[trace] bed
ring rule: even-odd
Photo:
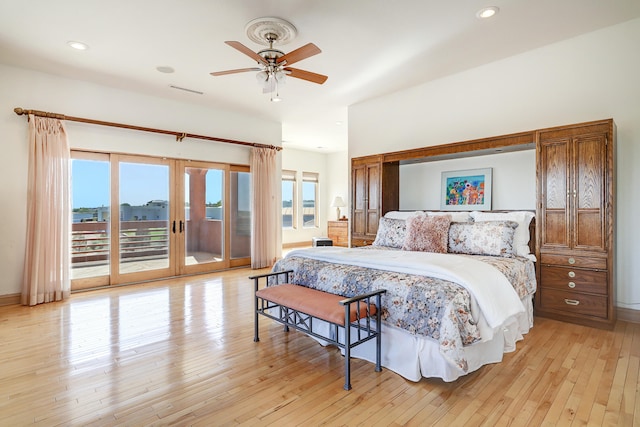
[[[379,289],[388,290],[382,301],[382,365],[412,381],[418,381],[423,377],[435,377],[449,382],[478,369],[485,364],[501,362],[504,352],[511,352],[533,325],[532,297],[536,289],[534,259],[529,246],[532,211],[498,212],[413,212],[391,212],[381,218],[376,239],[372,246],[361,248],[318,247],[291,251],[274,265],[273,271],[294,270],[290,280],[294,283],[347,297]],[[367,343],[353,350],[352,356],[375,362],[375,346]]]

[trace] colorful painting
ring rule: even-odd
[[[491,198],[492,168],[481,169],[447,172],[442,172],[442,185],[441,210],[491,210]]]

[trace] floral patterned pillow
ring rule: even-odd
[[[507,257],[514,257],[514,248],[513,244],[515,231],[519,223],[512,221],[476,221],[478,222],[458,223],[452,223],[449,230],[448,240],[450,253],[481,255],[489,255]]]
[[[381,246],[398,248],[402,247],[405,239],[406,229],[406,224],[405,220],[399,219],[394,219],[382,217],[379,222],[379,225],[376,237],[372,245],[375,246]]]
[[[451,215],[431,216],[424,215],[411,216],[406,221],[406,237],[402,249],[410,251],[419,251],[430,252],[447,253],[447,249],[449,230],[451,219]]]

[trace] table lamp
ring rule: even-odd
[[[331,207],[335,207],[337,215],[336,220],[340,220],[340,209],[341,207],[345,207],[346,205],[344,201],[341,196],[336,196],[333,201],[331,205]]]

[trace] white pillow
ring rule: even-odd
[[[457,212],[437,211],[388,211],[384,216],[385,218],[396,219],[400,219],[405,220],[412,216],[417,215],[422,215],[424,214],[432,216],[445,215],[451,215],[451,222],[466,222],[473,221],[468,212],[461,211]]]
[[[388,211],[384,216],[385,218],[394,219],[398,219],[405,220],[410,217],[414,215],[424,214],[423,213],[423,211]]]
[[[534,212],[526,211],[500,212],[492,212],[474,211],[469,214],[476,221],[514,221],[518,223],[518,226],[515,231],[513,244],[515,253],[520,256],[536,261],[535,255],[530,253],[529,244],[530,237],[529,228],[530,223],[534,216]]]
[[[470,222],[474,220],[470,217],[470,212],[462,211],[454,211],[450,212],[446,211],[434,211],[436,212],[429,211],[428,214],[430,216],[434,216],[451,215],[451,222]]]

